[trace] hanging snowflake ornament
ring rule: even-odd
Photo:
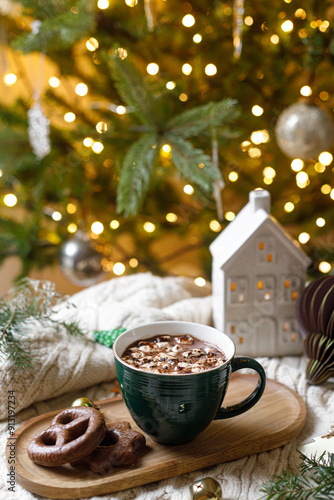
[[[233,36],[234,58],[239,59],[241,55],[242,49],[242,38],[244,9],[244,0],[233,0]]]
[[[147,23],[147,27],[150,32],[153,32],[155,28],[156,24],[156,7],[155,0],[145,0],[144,4],[145,12]]]
[[[49,135],[50,133],[50,121],[44,114],[39,100],[36,100],[35,102],[28,112],[28,129],[29,141],[32,149],[34,153],[40,160],[50,153],[51,149],[51,144]]]
[[[34,103],[28,112],[28,132],[30,145],[34,153],[40,160],[50,153],[51,149],[50,136],[50,120],[45,115],[42,109],[40,101],[40,94],[42,85],[45,59],[45,49],[41,51],[38,61],[37,75],[35,76],[33,72],[33,64],[29,67],[31,80],[34,84],[34,95],[33,93]],[[36,36],[39,32],[42,22],[37,19],[31,22],[31,30],[33,35]]]

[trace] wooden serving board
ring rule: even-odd
[[[20,426],[10,440],[16,439],[16,462],[15,467],[16,481],[31,492],[48,497],[62,499],[76,499],[115,492],[156,481],[272,449],[286,444],[299,434],[304,425],[306,410],[305,403],[294,391],[272,380],[267,380],[267,385],[261,400],[249,411],[239,416],[224,420],[216,420],[192,442],[182,446],[166,446],[155,443],[147,436],[147,451],[132,468],[115,469],[110,475],[99,476],[87,471],[80,471],[73,469],[69,465],[51,468],[39,466],[31,462],[26,452],[29,441],[37,434],[48,427],[52,418],[60,411],[55,411],[33,418]],[[233,374],[230,383],[225,401],[226,405],[239,402],[254,389],[258,376]],[[121,398],[117,397],[99,402],[100,408],[107,421],[114,422],[127,419],[133,428],[138,429],[129,414]]]

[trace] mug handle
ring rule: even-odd
[[[232,373],[241,369],[246,368],[250,368],[254,370],[258,373],[259,377],[257,385],[253,391],[249,396],[239,403],[230,406],[224,407],[219,408],[216,415],[213,419],[223,419],[233,417],[243,413],[247,411],[255,405],[261,397],[264,391],[266,383],[266,377],[265,372],[262,366],[255,359],[247,357],[235,357],[231,363]]]

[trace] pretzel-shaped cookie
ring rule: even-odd
[[[105,435],[106,431],[106,427],[104,417],[98,410],[88,407],[73,407],[65,410],[58,414],[52,421],[50,427],[33,438],[29,443],[27,451],[29,457],[34,463],[49,467],[62,465],[77,460],[91,452],[101,441]]]
[[[114,467],[129,466],[134,464],[139,453],[145,448],[146,440],[144,435],[132,429],[129,423],[125,421],[115,423],[107,424],[107,429],[105,437],[97,448],[93,450],[90,454],[70,464],[72,466],[76,468],[89,468],[93,473],[104,474],[110,472]]]

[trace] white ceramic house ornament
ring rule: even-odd
[[[296,301],[305,284],[306,269],[311,262],[300,248],[298,243],[289,236],[275,218],[270,215],[270,193],[265,190],[250,191],[249,202],[213,242],[209,247],[213,257],[212,272],[213,317],[215,327],[228,335],[235,342],[237,354],[255,356],[271,356],[298,355],[303,352],[303,345],[296,319]]]

